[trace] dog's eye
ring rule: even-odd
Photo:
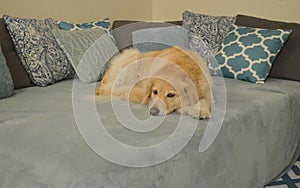
[[[174,93],[170,93],[168,94],[167,95],[168,98],[172,98],[176,95]]]
[[[157,90],[153,90],[153,94],[156,95],[158,94],[158,91]]]

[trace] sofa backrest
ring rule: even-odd
[[[181,25],[183,21],[178,21],[158,22],[147,22],[128,20],[117,20],[113,22],[112,27],[112,33],[116,41],[117,47],[118,45],[119,50],[121,50],[132,47],[132,32],[136,31],[136,30],[149,28],[166,27],[174,25]]]

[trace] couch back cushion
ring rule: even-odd
[[[2,52],[1,47],[0,48],[0,99],[3,98],[5,98],[11,96],[13,93],[14,86],[12,78],[8,67],[7,66],[5,58]]]
[[[159,28],[150,28],[138,30],[133,32],[132,35],[133,47],[137,49],[142,52],[146,52],[153,51],[162,50],[169,47],[174,46],[179,46],[184,48],[188,48],[189,46],[188,35],[188,30],[187,30],[181,26],[174,26]]]
[[[6,60],[7,65],[11,73],[12,78],[14,83],[14,88],[17,89],[32,86],[32,84],[28,74],[27,73],[18,56],[14,48],[13,42],[5,25],[2,17],[0,20],[0,46],[1,44],[3,54]]]
[[[115,20],[112,26],[112,33],[115,39],[116,43],[116,44],[119,50],[123,50],[123,49],[132,47],[132,32],[136,31],[137,30],[149,28],[153,28],[166,27],[176,25],[181,25],[182,21],[158,22],[145,22],[129,20]]]
[[[290,23],[274,21],[243,15],[237,15],[236,24],[238,25],[252,27],[271,29],[291,29],[292,33],[290,34],[288,39],[276,58],[273,64],[272,68],[270,72],[269,77],[292,80],[300,81],[300,55],[299,51],[300,47],[300,24],[294,23]]]

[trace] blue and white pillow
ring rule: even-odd
[[[169,47],[174,46],[179,46],[184,48],[188,48],[188,30],[180,26],[167,26],[169,27],[152,28],[142,29],[132,32],[132,37],[133,47],[137,49],[142,52],[146,52],[153,51],[162,50]]]
[[[232,78],[240,80],[243,80],[255,83],[264,83],[271,69],[273,63],[277,55],[283,46],[289,35],[293,31],[278,29],[274,30],[270,29],[266,29],[254,28],[239,26],[233,24],[230,28],[227,36],[223,42],[220,50],[216,56],[217,61],[224,77]]]
[[[100,28],[104,30],[109,31],[111,24],[110,26],[110,22],[109,18],[105,18],[103,19],[95,22],[79,23],[71,23],[63,21],[58,21],[59,28],[63,30],[68,30],[72,31],[77,30],[81,30],[91,28]]]
[[[31,79],[35,85],[40,86],[46,86],[52,84],[56,82],[64,79],[73,78],[75,73],[73,68],[67,59],[63,51],[61,50],[52,34],[51,30],[59,27],[56,22],[50,18],[41,20],[20,18],[4,15],[3,18],[13,42],[17,53],[22,63]]]
[[[14,84],[8,66],[7,66],[5,58],[2,52],[1,47],[0,48],[0,99],[3,98],[5,98],[11,96],[13,93],[14,88]]]

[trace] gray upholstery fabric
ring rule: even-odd
[[[171,46],[179,46],[188,49],[189,45],[188,36],[188,30],[180,26],[168,26],[170,27],[154,28],[150,28],[137,30],[133,32],[132,33],[132,37],[133,47],[138,49],[138,50],[142,52],[146,52],[160,50],[167,48]]]
[[[11,188],[27,187],[52,188],[70,187],[75,188],[87,187],[91,188],[102,187],[108,188],[129,187],[165,187],[180,188],[184,187],[195,188],[203,187],[208,188],[252,188],[262,187],[292,163],[299,152],[300,124],[300,83],[286,80],[270,79],[263,85],[258,85],[232,79],[226,79],[227,93],[228,97],[226,114],[222,128],[212,146],[203,153],[198,153],[198,147],[208,120],[199,121],[198,128],[192,139],[184,149],[171,159],[161,164],[144,168],[134,168],[124,167],[110,163],[99,156],[87,145],[81,136],[75,122],[72,107],[72,81],[70,80],[60,82],[45,88],[34,87],[17,90],[14,96],[0,101],[0,187]],[[173,132],[179,115],[175,113],[167,116],[163,126],[149,134],[133,133],[122,127],[112,113],[110,102],[101,101],[97,96],[97,110],[105,123],[108,131],[117,138],[129,144],[146,145],[161,141]],[[140,119],[148,116],[147,107],[142,105],[132,105],[132,110]]]
[[[178,24],[178,22],[171,22],[167,23],[163,22],[150,22],[130,21],[118,20],[120,21],[114,21],[112,33],[114,37],[119,50],[121,51],[127,48],[133,47],[132,46],[132,32],[136,31],[137,30],[149,28],[158,28],[163,27],[174,26],[174,24]]]

